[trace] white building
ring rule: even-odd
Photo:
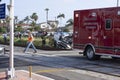
[[[44,22],[43,22],[39,24],[41,29],[50,29],[48,30],[54,29],[58,27],[58,21],[49,20],[48,23]]]

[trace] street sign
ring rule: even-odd
[[[0,19],[5,19],[6,13],[6,4],[4,3],[5,4],[0,4]]]

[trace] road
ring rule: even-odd
[[[15,47],[15,69],[18,70],[28,70],[28,67],[31,66],[32,66],[33,72],[38,74],[46,76],[52,78],[56,80],[120,80],[120,60],[114,60],[108,57],[102,57],[100,60],[92,61],[87,60],[86,58],[81,55],[78,54],[79,51],[77,50],[59,51],[50,51],[38,50],[38,53],[34,54],[31,49],[28,53],[23,53],[23,49],[25,48],[19,47]],[[0,70],[1,72],[6,70],[6,68],[8,68],[9,61],[8,54],[4,54],[6,55],[0,55]]]

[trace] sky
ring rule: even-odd
[[[116,7],[117,5],[117,0],[14,0],[14,12],[15,16],[19,16],[17,17],[21,20],[25,18],[27,16],[33,15],[31,14],[35,12],[36,13],[38,13],[36,14],[40,17],[39,18],[37,22],[39,23],[47,21],[46,20],[46,13],[45,9],[48,8],[49,8],[48,15],[48,19],[51,20],[55,20],[55,16],[56,17],[60,14],[58,13],[62,13],[65,14],[65,18],[63,19],[63,23],[65,23],[68,19],[73,18],[73,14],[74,10],[78,10],[89,9],[97,8],[112,7]],[[6,3],[6,5],[9,5],[10,0],[2,0],[1,4],[2,3]],[[8,14],[8,10],[7,13],[5,14]]]

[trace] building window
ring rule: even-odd
[[[105,24],[105,29],[107,30],[111,30],[112,26],[112,20],[110,19],[106,19]]]

